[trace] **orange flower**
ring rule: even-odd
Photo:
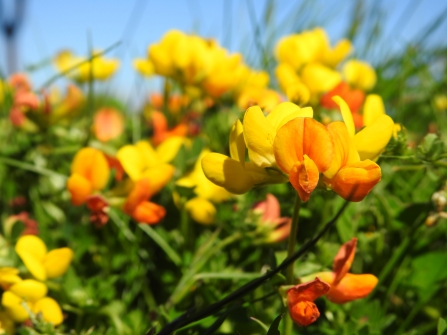
[[[95,113],[93,125],[93,130],[97,139],[103,142],[109,141],[118,137],[122,134],[124,126],[124,121],[122,116],[120,112],[115,109],[111,108],[102,108]]]
[[[334,259],[333,272],[320,272],[306,277],[310,279],[317,276],[326,282],[331,285],[329,291],[325,294],[329,300],[335,303],[340,304],[366,297],[375,287],[378,282],[378,278],[371,274],[352,274],[348,272],[354,260],[357,242],[357,238],[353,238],[349,241],[342,245]],[[306,278],[302,278],[302,280],[306,280]]]
[[[330,290],[330,285],[316,277],[313,281],[297,285],[287,290],[287,302],[290,315],[293,321],[300,326],[307,326],[316,321],[320,315],[318,308],[313,301],[325,294]]]
[[[189,103],[189,99],[187,96],[175,95],[170,95],[168,101],[168,110],[173,114],[178,114],[181,110],[184,107]],[[164,104],[164,100],[163,95],[158,93],[155,93],[150,95],[150,101],[153,108],[157,110],[162,110]]]
[[[359,116],[359,121],[362,121],[361,115],[357,114],[362,106],[365,99],[365,95],[364,92],[358,89],[353,89],[345,82],[341,82],[330,91],[322,96],[320,102],[322,106],[328,109],[338,109],[338,105],[331,99],[337,95],[343,98],[350,108],[353,114],[354,122],[356,121],[355,115]],[[361,126],[356,124],[356,127],[360,128]]]
[[[291,227],[291,217],[280,217],[280,205],[277,198],[271,194],[267,194],[266,200],[260,202],[253,207],[253,212],[261,214],[262,216],[258,223],[259,226],[266,228],[267,232],[265,242],[270,243],[274,243],[279,242],[285,239],[289,236]]]
[[[142,178],[135,183],[134,187],[128,196],[124,205],[124,212],[131,216],[138,222],[143,223],[151,224],[155,224],[164,218],[166,212],[164,208],[152,202],[148,201],[151,195],[150,187],[150,183],[148,178]]]
[[[182,122],[173,128],[169,130],[168,127],[168,123],[166,118],[163,113],[156,111],[151,111],[151,117],[153,129],[153,136],[152,140],[155,146],[161,144],[165,140],[170,137],[178,136],[179,137],[185,137],[188,133],[188,126]]]
[[[301,200],[306,201],[310,198],[311,192],[316,188],[319,178],[319,173],[325,171],[331,166],[331,162],[334,155],[334,150],[333,141],[329,132],[322,124],[311,118],[298,117],[291,120],[281,127],[276,135],[273,146],[274,153],[277,165],[286,173],[289,175],[289,180],[300,196]]]
[[[75,156],[71,166],[71,175],[67,182],[67,187],[71,195],[71,200],[73,205],[80,205],[86,201],[86,200],[91,194],[104,188],[109,180],[110,170],[106,158],[102,152],[93,148],[82,148]]]

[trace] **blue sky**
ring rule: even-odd
[[[247,54],[255,47],[253,21],[263,22],[262,15],[268,0],[160,0],[82,0],[72,1],[50,0],[28,0],[25,21],[20,32],[19,47],[19,64],[21,68],[48,60],[62,49],[72,49],[76,54],[86,55],[89,35],[95,48],[104,49],[116,42],[121,40],[121,45],[109,54],[121,59],[121,69],[110,84],[115,88],[127,92],[133,88],[137,79],[131,65],[131,58],[146,55],[147,46],[151,43],[158,41],[167,30],[175,28],[188,32],[195,32],[203,36],[216,38],[232,51],[242,51]],[[447,3],[438,0],[388,1],[366,1],[366,6],[381,6],[380,18],[384,31],[382,45],[377,45],[378,50],[398,50],[417,37],[421,30],[432,22],[446,7]],[[278,36],[290,33],[297,27],[308,25],[314,26],[322,24],[327,30],[332,42],[342,37],[347,29],[355,1],[317,0],[309,2],[311,10],[303,6],[302,13],[296,13],[298,6],[302,5],[303,1],[276,0],[273,23]],[[56,73],[50,63],[31,73],[32,82],[37,86]],[[447,31],[446,21],[429,43],[445,43],[446,39],[440,32]],[[3,39],[0,43],[0,67],[5,70]],[[368,41],[368,35],[354,42],[358,48]],[[155,85],[147,81],[137,81],[149,89],[154,89]],[[372,52],[369,58],[382,57],[380,53]],[[272,29],[261,24],[259,28],[264,32]],[[7,6],[13,0],[2,0]],[[368,16],[364,20],[374,19]]]

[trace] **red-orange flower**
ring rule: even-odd
[[[155,224],[164,218],[166,212],[164,207],[158,205],[152,202],[148,201],[151,195],[150,182],[148,178],[142,178],[135,183],[134,187],[128,196],[125,203],[123,208],[124,212],[131,216],[138,222],[143,223],[151,224]]]
[[[334,149],[332,137],[326,127],[314,119],[310,118],[297,117],[288,122],[278,131],[274,140],[273,148],[276,161],[281,170],[288,174],[290,182],[297,191],[302,201],[307,201],[310,197],[311,192],[316,188],[319,178],[319,173],[327,170],[331,165],[332,159],[334,155]]]
[[[287,290],[287,302],[290,315],[293,321],[300,326],[307,326],[316,321],[320,315],[318,308],[313,301],[327,293],[330,289],[330,285],[316,277],[313,281],[297,285]]]
[[[332,272],[320,272],[306,277],[310,279],[317,276],[329,284],[330,284],[330,289],[326,294],[327,298],[334,303],[340,304],[366,297],[375,287],[378,282],[378,278],[371,274],[354,274],[348,273],[354,259],[357,242],[357,238],[352,238],[350,241],[343,244],[334,259],[333,270]]]
[[[341,97],[348,105],[353,115],[359,112],[359,111],[362,106],[365,99],[365,93],[358,89],[353,89],[345,82],[341,82],[331,90],[322,96],[320,102],[323,107],[330,109],[338,109],[338,104],[335,103],[332,98],[337,95]],[[361,115],[359,120],[362,120]],[[355,116],[354,119],[355,122]]]
[[[156,111],[151,111],[151,117],[153,129],[153,134],[152,141],[155,146],[159,145],[165,140],[170,137],[177,136],[182,137],[188,135],[188,125],[184,123],[180,123],[173,128],[169,130],[167,120],[163,113]]]
[[[93,130],[97,139],[103,142],[106,142],[114,139],[118,137],[122,134],[124,127],[124,121],[122,116],[120,112],[115,109],[111,108],[103,108],[98,110],[94,116],[93,126]]]

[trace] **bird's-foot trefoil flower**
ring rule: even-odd
[[[74,206],[80,205],[84,203],[89,196],[95,192],[103,189],[109,180],[110,170],[108,163],[103,153],[97,149],[88,147],[80,150],[74,157],[71,167],[71,175],[67,182],[67,187],[71,195],[71,200]]]
[[[342,245],[334,259],[333,268],[333,272],[320,272],[301,278],[300,281],[305,283],[316,276],[320,278],[330,285],[330,290],[326,293],[326,297],[331,301],[335,303],[340,304],[366,297],[375,287],[378,282],[378,278],[371,274],[352,274],[348,272],[354,260],[357,242],[357,238],[352,238],[351,240]]]
[[[43,281],[62,276],[67,270],[73,258],[73,252],[69,247],[54,249],[48,252],[46,245],[40,238],[34,235],[26,235],[19,238],[15,247],[15,250],[31,274],[38,280]]]
[[[334,147],[332,138],[326,127],[317,121],[309,117],[305,118],[299,117],[291,120],[281,127],[275,138],[273,146],[276,162],[283,172],[289,175],[289,179],[292,185],[296,190],[303,201],[309,200],[312,191],[316,188],[319,178],[319,173],[328,170],[331,164],[334,154]]]
[[[314,302],[316,299],[326,294],[330,289],[330,285],[324,281],[320,280],[318,277],[311,281],[303,284],[299,284],[287,290],[287,302],[289,313],[294,323],[300,326],[307,326],[316,321],[320,315],[320,313]]]

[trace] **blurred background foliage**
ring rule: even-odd
[[[180,226],[181,215],[172,198],[173,190],[188,198],[188,189],[181,189],[172,182],[152,199],[166,208],[166,218],[157,226],[138,225],[118,210],[110,209],[110,221],[100,229],[92,225],[88,208],[72,206],[65,186],[74,154],[87,143],[107,152],[113,152],[115,148],[151,136],[140,110],[131,110],[129,102],[115,97],[109,89],[94,85],[83,85],[88,100],[76,118],[69,122],[56,124],[31,135],[9,126],[6,108],[0,110],[0,215],[3,227],[0,243],[0,266],[11,266],[19,262],[11,250],[24,226],[19,222],[10,227],[5,224],[9,216],[26,210],[38,223],[39,235],[50,248],[69,246],[75,254],[72,266],[52,287],[53,296],[59,301],[66,317],[64,324],[54,333],[91,334],[144,334],[153,327],[158,329],[190,309],[206,306],[219,300],[268,269],[277,266],[286,256],[286,242],[269,245],[259,243],[252,233],[257,227],[250,217],[251,207],[271,192],[279,199],[282,216],[291,216],[295,190],[288,184],[266,186],[218,205],[215,225],[207,226],[191,223],[190,245],[186,245]],[[297,334],[444,334],[442,318],[447,318],[447,222],[446,218],[447,176],[447,107],[440,97],[447,95],[447,47],[444,39],[438,43],[425,43],[442,28],[446,15],[445,10],[438,13],[429,26],[421,27],[419,36],[395,49],[384,34],[382,17],[388,6],[383,2],[369,2],[358,0],[352,8],[349,26],[344,35],[355,44],[355,56],[371,62],[376,69],[378,81],[373,91],[383,97],[387,113],[405,128],[389,145],[379,161],[383,178],[364,201],[350,204],[334,228],[302,259],[295,263],[295,273],[298,277],[331,268],[333,258],[341,244],[355,236],[359,238],[358,251],[351,271],[355,273],[373,273],[379,278],[378,287],[366,298],[339,306],[323,299],[316,301],[322,315],[316,323],[306,328],[294,328]],[[275,22],[273,14],[278,4],[272,0],[267,2],[259,21],[255,14],[249,19],[254,33],[247,36],[228,36],[227,40],[239,39],[241,50],[248,64],[268,71],[272,79],[276,63],[272,50],[286,30],[299,32],[337,19],[338,2],[325,7],[321,2],[298,1],[283,22]],[[277,289],[284,279],[279,275],[216,314],[185,327],[177,334],[264,334],[277,316],[285,311]],[[222,104],[212,107],[200,123],[202,134],[195,139],[192,149],[182,148],[174,161],[178,178],[191,169],[204,146],[228,154],[228,130],[242,112],[234,106]],[[298,244],[302,245],[333,217],[344,201],[334,194],[317,190],[301,210]],[[102,144],[90,137],[90,124],[93,111],[106,105],[127,114],[124,136],[112,143]],[[393,30],[401,30],[415,5],[409,1]],[[45,334],[45,325],[19,328],[21,334]],[[247,0],[249,14],[258,11],[257,2]],[[11,201],[20,196],[28,200],[14,207]],[[227,22],[234,22],[237,18],[229,16]],[[277,84],[273,78],[271,86],[277,89]]]

